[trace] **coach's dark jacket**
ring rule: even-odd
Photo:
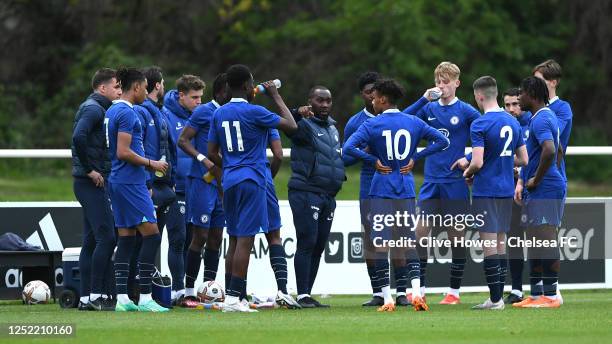
[[[71,145],[72,157],[72,175],[75,177],[87,177],[87,174],[94,170],[102,174],[106,180],[111,170],[111,163],[110,158],[106,144],[106,136],[104,124],[105,113],[112,103],[109,99],[97,93],[92,93],[80,106],[76,114],[73,127],[72,146]]]
[[[341,188],[342,184],[346,179],[344,166],[341,154],[341,145],[338,131],[334,125],[336,122],[329,116],[326,122],[316,117],[302,119],[294,112],[298,126],[297,131],[290,136],[292,141],[291,160],[292,175],[288,184],[289,190],[297,190],[328,194],[334,197]]]

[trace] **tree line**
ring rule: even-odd
[[[89,80],[94,71],[100,67],[160,65],[165,71],[167,89],[172,88],[175,79],[183,73],[199,75],[210,85],[215,75],[236,62],[251,66],[257,81],[278,78],[284,81],[281,91],[290,107],[304,103],[310,86],[321,84],[331,88],[334,100],[333,115],[341,130],[348,118],[362,107],[355,80],[362,71],[375,70],[399,80],[407,90],[406,105],[417,99],[433,82],[433,70],[440,61],[449,60],[461,66],[463,84],[458,91],[459,97],[473,103],[471,82],[481,75],[493,75],[502,89],[517,86],[537,63],[552,57],[562,64],[565,73],[558,94],[571,103],[574,111],[574,128],[570,145],[611,144],[612,108],[607,105],[611,83],[612,59],[612,2],[601,0],[538,0],[491,1],[483,0],[433,1],[355,0],[318,1],[220,0],[174,2],[158,0],[137,1],[95,0],[8,0],[0,4],[0,39],[3,49],[0,59],[0,148],[64,148],[69,146],[73,117],[78,106],[90,91]],[[586,175],[603,166],[599,164],[575,173]]]

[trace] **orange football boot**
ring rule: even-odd
[[[560,301],[557,298],[553,299],[546,296],[540,296],[538,299],[522,307],[525,308],[559,308],[561,305]]]
[[[394,303],[389,303],[382,306],[377,309],[378,312],[394,312],[396,308]]]
[[[444,298],[439,302],[439,304],[444,305],[455,305],[460,304],[460,298],[456,296],[449,293],[450,294],[446,294]]]
[[[522,301],[512,304],[512,307],[520,308],[524,308],[530,304],[538,300],[531,296],[528,297],[524,298],[523,301]]]
[[[429,306],[428,306],[423,298],[419,296],[415,296],[412,301],[413,309],[416,311],[427,311],[429,310]]]

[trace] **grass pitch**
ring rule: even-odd
[[[393,313],[379,313],[374,309],[359,306],[368,296],[334,296],[321,300],[333,306],[329,309],[287,310],[265,310],[251,314],[222,313],[218,311],[175,309],[165,314],[141,313],[87,312],[60,309],[58,305],[47,305],[25,306],[20,304],[0,304],[0,323],[70,323],[76,325],[75,336],[66,338],[30,338],[14,339],[0,333],[0,342],[23,343],[31,341],[66,343],[76,342],[97,343],[227,343],[240,342],[244,344],[259,343],[417,343],[608,343],[612,342],[612,291],[597,290],[593,291],[563,291],[565,303],[560,309],[513,309],[509,307],[502,311],[474,311],[469,307],[486,299],[486,294],[462,294],[462,304],[457,306],[442,306],[435,304],[441,299],[440,295],[427,295],[432,309],[428,312],[415,312],[408,308],[402,308]]]

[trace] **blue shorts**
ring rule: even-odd
[[[268,221],[266,195],[266,188],[259,185],[251,179],[247,179],[231,187],[224,192],[224,207],[225,211],[228,235],[238,237],[252,237],[259,233],[268,233]]]
[[[470,207],[469,201],[470,197],[469,188],[463,179],[458,181],[446,183],[440,183],[424,182],[420,190],[419,197],[419,209],[426,214],[439,214],[443,216],[447,214],[453,215],[468,214]]]
[[[527,227],[534,227],[542,225],[551,225],[556,227],[560,226],[563,217],[566,192],[565,187],[556,187],[541,185],[534,190],[525,193],[524,200],[524,207],[527,217]]]
[[[472,208],[472,213],[477,219],[482,217],[482,221],[476,220],[474,228],[479,231],[490,233],[507,233],[510,229],[512,214],[512,210],[513,198],[500,198],[478,197],[473,197]],[[483,226],[479,226],[480,222]]]
[[[371,200],[368,198],[360,198],[359,203],[360,209],[361,227],[363,232],[369,233],[371,230],[371,218],[372,216],[370,208],[372,204]]]
[[[221,200],[218,194],[216,184],[210,184],[199,178],[188,177],[186,184],[188,188],[187,197],[188,195],[187,204],[187,223],[191,223],[195,226],[206,229],[213,228],[223,228],[225,225],[225,218]]]
[[[267,181],[266,193],[267,203],[268,227],[269,231],[274,231],[280,229],[282,225],[281,221],[279,205],[278,200],[276,194],[274,185],[272,181]]]
[[[157,223],[153,202],[145,184],[117,184],[109,182],[109,191],[111,200],[112,210],[115,222],[115,226],[119,228],[131,228],[146,222]]]
[[[416,223],[413,223],[411,215],[416,214],[416,203],[414,198],[404,199],[372,199],[364,200],[364,206],[370,209],[371,213],[371,221],[372,229],[369,236],[373,240],[380,238],[384,240],[415,239],[415,233]],[[400,216],[399,221],[396,215],[399,211]],[[391,222],[394,225],[388,226]],[[389,220],[393,217],[393,221]]]

